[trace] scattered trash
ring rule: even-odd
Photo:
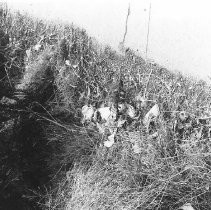
[[[78,64],[73,65],[75,64],[71,64],[71,61],[69,60],[65,60],[65,65],[68,66],[75,68],[79,67],[78,66]]]
[[[111,147],[114,143],[114,139],[117,132],[117,128],[121,128],[127,121],[128,117],[132,120],[136,120],[136,110],[132,105],[124,103],[119,103],[118,108],[120,113],[118,117],[117,114],[117,110],[112,103],[111,106],[106,106],[108,107],[101,106],[97,109],[95,108],[91,105],[84,105],[82,108],[82,113],[83,117],[81,121],[83,123],[89,121],[89,122],[93,121],[97,128],[99,133],[102,134],[106,134],[108,130],[110,134],[110,136],[108,136],[108,140],[104,142],[104,146],[109,147]],[[160,113],[158,105],[156,103],[150,110],[146,115],[144,118],[144,122],[146,126],[147,125],[153,120],[158,117]],[[140,153],[140,149],[138,145],[139,144],[134,143],[133,147],[135,153]],[[159,133],[155,132],[149,136],[151,137],[149,138],[155,138],[159,135],[157,134]]]
[[[114,144],[114,140],[115,136],[116,133],[111,134],[109,137],[108,135],[108,140],[104,142],[104,146],[109,148],[110,147]]]
[[[135,102],[139,103],[139,106],[136,105],[134,106],[128,103],[124,102],[118,104],[118,108],[116,108],[114,102],[110,100],[110,103],[102,103],[98,104],[98,108],[91,105],[84,105],[81,110],[83,115],[81,122],[83,123],[87,122],[92,123],[93,127],[97,128],[98,132],[106,137],[109,133],[108,140],[104,142],[104,146],[111,147],[114,143],[114,139],[118,128],[121,128],[127,123],[126,131],[131,131],[129,124],[133,130],[134,125],[136,129],[140,129],[138,122],[140,117],[147,130],[148,134],[147,138],[152,140],[157,138],[159,135],[156,121],[160,114],[160,109],[158,104],[155,104],[142,119],[142,115],[138,114],[138,110],[146,106],[146,99],[141,96],[143,95],[139,94],[135,97]],[[206,138],[210,136],[209,122],[211,118],[210,116],[203,118],[197,118],[192,117],[189,113],[185,111],[176,112],[172,112],[171,118],[175,121],[171,123],[173,131],[178,135],[176,136],[182,138],[186,136],[191,136],[191,134],[193,138],[199,139],[206,136]],[[141,149],[139,143],[135,142],[131,142],[133,146],[134,153],[140,153]],[[66,59],[66,65],[70,65],[70,61]],[[208,129],[205,132],[204,126]],[[85,92],[80,95],[84,96]],[[89,94],[90,94],[90,90],[88,90]],[[206,132],[207,135],[203,134]]]
[[[97,122],[96,123],[96,127],[97,127],[100,134],[104,134],[105,132],[105,126]]]
[[[72,65],[73,68],[77,68],[79,66],[77,65]]]
[[[120,117],[117,122],[117,128],[119,128],[123,126],[126,121],[127,120],[123,119]]]
[[[42,45],[40,44],[38,44],[34,46],[34,50],[37,51],[39,51],[41,49]]]
[[[144,108],[147,106],[147,100],[143,97],[141,93],[139,93],[135,98],[137,108],[139,109]]]
[[[98,119],[99,117],[101,121],[103,121],[108,124],[112,121],[114,121],[116,118],[117,114],[117,110],[111,107],[101,107],[103,108],[99,108],[95,111],[94,116],[94,120],[96,121],[100,120]]]
[[[71,64],[70,60],[66,60],[65,63],[67,66],[71,66]]]
[[[82,114],[83,116],[82,123],[85,123],[87,121],[91,121],[94,114],[94,110],[93,106],[89,105],[91,106],[85,105],[82,107]]]
[[[181,208],[180,206],[179,210],[194,210],[194,209],[190,203],[188,203],[184,204]]]
[[[136,111],[134,107],[128,104],[127,105],[127,111],[126,112],[129,117],[133,119],[134,119],[136,115]]]
[[[31,54],[31,49],[30,47],[27,51],[26,49],[26,54],[27,58],[30,58]]]
[[[159,107],[156,103],[145,116],[143,120],[144,125],[148,127],[150,122],[153,120],[155,120],[160,114],[160,112]]]
[[[100,107],[102,108],[98,108],[94,113],[93,120],[96,124],[96,126],[98,129],[99,133],[104,134],[108,131],[113,135],[115,136],[115,135],[117,131],[117,124],[119,124],[115,121],[117,116],[117,110],[111,107]],[[108,144],[110,143],[106,143],[106,145]],[[111,136],[110,138],[112,138]]]

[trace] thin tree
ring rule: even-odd
[[[119,47],[121,51],[124,51],[125,50],[124,45],[127,33],[128,26],[128,22],[129,16],[131,12],[130,11],[130,5],[129,3],[127,15],[126,17],[125,30],[123,37],[123,38],[122,42],[119,43]]]
[[[130,14],[130,5],[129,3],[127,17],[126,18],[125,31],[123,38],[122,44],[123,43],[124,44],[127,33],[127,31],[128,25],[127,27],[128,23],[128,19]]]
[[[146,52],[145,50],[146,55],[146,59],[147,61],[148,51],[149,38],[150,28],[151,14],[151,3],[150,1],[149,11],[148,24],[147,38],[146,47]]]

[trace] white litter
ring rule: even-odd
[[[137,108],[143,108],[147,106],[147,100],[143,97],[141,93],[139,93],[135,98],[135,100],[138,106]]]
[[[183,210],[194,210],[194,209],[190,203],[187,203],[185,204],[181,207],[178,209]]]
[[[83,123],[87,121],[91,121],[94,114],[94,110],[93,106],[89,105],[91,106],[85,105],[82,107],[82,113],[83,117],[82,122]]]
[[[104,134],[107,128],[111,134],[116,132],[117,122],[115,121],[116,119],[117,114],[117,110],[111,107],[101,107],[103,108],[98,108],[94,113],[93,119],[96,123],[96,127],[97,127],[99,132],[102,134]],[[100,115],[100,121],[102,122],[98,122],[98,115]]]
[[[111,134],[109,137],[108,135],[108,140],[104,142],[104,146],[109,148],[110,147],[114,144],[114,141],[115,133]]]
[[[126,121],[126,120],[119,118],[117,122],[117,128],[119,128],[123,126],[123,125]]]
[[[102,124],[98,124],[100,123],[96,122],[96,127],[97,127],[100,134],[104,134],[105,132],[105,126]]]
[[[71,66],[71,64],[70,60],[66,60],[65,63],[67,66]]]
[[[130,118],[134,119],[136,115],[136,111],[134,107],[128,104],[127,105],[127,114]]]
[[[114,121],[116,118],[117,113],[115,109],[110,107],[101,107],[103,108],[98,108],[95,113],[95,116],[94,117],[96,121],[96,116],[97,112],[100,113],[101,118],[102,120],[107,122],[108,124],[110,121]]]
[[[143,120],[144,125],[147,126],[148,126],[151,121],[156,119],[160,114],[160,112],[159,107],[156,103],[149,111],[145,116]]]
[[[73,68],[77,68],[78,67],[77,63],[76,65],[72,65]]]
[[[43,45],[38,44],[34,46],[34,50],[37,51],[39,51],[42,46]]]
[[[27,50],[26,51],[27,58],[30,58],[31,54],[31,48],[30,48]]]

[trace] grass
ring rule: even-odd
[[[164,132],[160,134],[159,138],[155,140],[149,139],[139,132],[122,132],[118,136],[117,141],[112,147],[108,149],[102,146],[102,144],[90,153],[86,152],[86,159],[82,154],[83,148],[78,146],[77,155],[79,151],[81,155],[78,159],[82,159],[79,163],[75,164],[70,170],[66,172],[66,177],[63,181],[64,188],[56,194],[57,206],[61,201],[62,206],[58,209],[176,209],[186,203],[190,203],[198,209],[209,209],[210,205],[210,167],[208,162],[210,158],[210,143],[200,142],[195,139],[187,142],[180,149],[175,156],[172,156],[171,151],[172,144]],[[135,140],[141,141],[141,148],[142,150],[139,154],[135,154],[132,145]],[[84,138],[84,143],[80,142],[80,145],[85,145],[90,141]],[[74,152],[69,148],[68,152],[74,156]],[[54,205],[52,200],[52,209],[57,209]],[[87,164],[88,157],[92,159]]]
[[[2,6],[3,15],[1,21],[1,27],[11,38],[6,52],[8,77],[4,84],[11,83],[12,88],[33,96],[30,103],[39,102],[43,109],[41,113],[37,113],[38,119],[47,121],[44,128],[49,147],[52,151],[50,156],[44,160],[48,165],[51,174],[47,189],[40,196],[40,206],[44,209],[90,210],[105,209],[125,210],[144,209],[177,209],[186,203],[190,203],[196,209],[210,209],[211,203],[211,161],[211,152],[209,119],[203,124],[198,121],[203,118],[210,116],[210,87],[204,81],[186,77],[180,73],[173,73],[158,65],[154,65],[147,62],[131,50],[124,55],[120,55],[109,47],[102,46],[95,40],[87,35],[85,31],[72,25],[54,23],[36,19],[29,16],[9,11]],[[104,148],[103,143],[105,137],[99,134],[94,124],[80,125],[80,108],[87,103],[97,107],[100,102],[107,102],[114,97],[115,92],[119,90],[119,82],[122,81],[128,103],[135,104],[135,97],[139,92],[146,100],[146,105],[140,110],[141,118],[126,127],[118,130],[115,143],[111,148]],[[158,104],[161,113],[156,122],[157,137],[153,138],[142,124],[142,119],[154,104]],[[180,121],[180,114],[184,110],[190,118],[186,122]],[[139,153],[134,153],[134,145],[138,145]],[[42,47],[38,50],[34,49],[38,44]],[[174,125],[179,125],[181,130],[176,129]],[[26,54],[30,52],[30,57]]]

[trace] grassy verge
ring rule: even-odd
[[[120,55],[109,47],[103,47],[95,40],[87,35],[85,31],[72,25],[54,23],[36,19],[23,14],[10,12],[2,5],[1,14],[1,28],[10,38],[5,54],[5,76],[3,82],[4,87],[10,87],[15,93],[17,99],[26,100],[17,95],[23,92],[22,96],[27,96],[28,104],[26,108],[30,108],[39,119],[48,122],[44,129],[46,140],[52,152],[45,160],[51,173],[50,180],[50,186],[41,197],[40,205],[45,209],[91,210],[100,209],[123,209],[127,210],[142,209],[176,209],[186,203],[190,203],[196,209],[210,209],[211,203],[211,176],[210,113],[210,88],[205,82],[186,77],[179,73],[173,73],[158,65],[145,62],[142,58],[136,55],[130,50],[124,55]],[[139,120],[135,120],[124,128],[120,128],[117,133],[114,145],[110,149],[103,146],[104,137],[98,133],[96,126],[91,123],[83,127],[80,122],[80,109],[85,104],[91,104],[96,107],[103,102],[107,103],[119,90],[120,82],[122,82],[127,103],[135,105],[135,98],[139,93],[146,101],[145,105],[141,108]],[[155,124],[156,137],[152,137],[142,123],[143,118],[155,103],[160,107],[160,114]],[[187,114],[188,121],[179,121],[183,112]],[[134,152],[134,143],[139,144],[139,152]],[[31,109],[35,103],[40,109]]]

